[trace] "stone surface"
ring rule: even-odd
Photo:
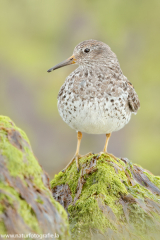
[[[0,116],[0,229],[1,239],[6,239],[1,236],[4,234],[32,234],[25,239],[38,239],[33,234],[44,234],[60,235],[58,239],[65,240],[69,240],[70,238],[68,222],[66,213],[62,206],[53,199],[50,189],[48,176],[42,169],[32,151],[29,141],[24,132],[17,127],[8,117]],[[19,237],[13,239],[24,239]],[[53,239],[51,236],[46,239]]]
[[[54,198],[61,203],[68,213],[72,238],[78,240],[84,239],[87,240],[136,240],[134,239],[143,240],[158,240],[160,235],[160,177],[155,176],[148,171],[124,158],[115,160],[108,155],[104,154],[102,155],[94,154],[80,159],[80,168],[81,170],[78,174],[75,161],[65,173],[60,172],[51,182],[51,187]]]

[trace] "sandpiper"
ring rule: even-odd
[[[96,40],[87,40],[80,43],[76,46],[71,57],[49,69],[48,72],[49,72],[67,65],[74,64],[79,64],[78,68],[69,75],[60,89],[58,96],[58,109],[61,117],[69,126],[77,131],[77,147],[76,152],[73,158],[65,168],[64,171],[71,165],[75,159],[78,171],[79,171],[79,150],[83,132],[90,134],[106,134],[106,140],[103,152],[107,153],[108,142],[112,132],[119,130],[125,126],[129,122],[132,113],[136,114],[140,106],[139,100],[133,86],[123,74],[117,58],[115,54],[107,44]]]

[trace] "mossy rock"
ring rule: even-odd
[[[69,228],[67,217],[67,214],[61,205],[53,199],[49,186],[49,179],[46,173],[42,169],[33,153],[28,139],[25,133],[15,126],[15,125],[8,117],[0,116],[0,229],[1,239],[3,239],[3,234],[30,234],[24,239],[37,239],[33,234],[44,234],[42,239],[49,234],[59,236],[58,240],[70,239]],[[53,236],[46,238],[49,239],[53,239]]]
[[[68,213],[72,238],[78,240],[129,240],[160,240],[160,177],[153,176],[153,174],[137,165],[132,163],[126,159],[115,159],[106,154],[99,155],[95,154],[84,157],[80,159],[81,171],[78,173],[74,162],[65,173],[60,172],[59,174],[55,176],[51,183],[51,187],[54,198],[61,203]]]

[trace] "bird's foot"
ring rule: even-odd
[[[70,166],[73,162],[75,159],[77,167],[77,169],[78,173],[80,169],[79,166],[79,159],[83,156],[81,155],[75,155],[68,164],[62,171],[63,172],[65,172]]]
[[[112,158],[116,160],[117,160],[117,156],[116,158],[113,154],[106,152],[100,152],[100,155],[105,154],[106,154]]]
[[[75,154],[75,155],[68,164],[62,171],[63,172],[64,172],[70,167],[74,160],[76,161],[77,169],[78,173],[80,169],[79,164],[79,159],[83,157],[86,157],[94,154],[90,152],[84,155],[77,154],[79,155]]]

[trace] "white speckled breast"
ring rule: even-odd
[[[128,84],[128,80],[123,76],[122,72],[115,74],[115,71],[109,70],[105,70],[105,74],[102,74],[102,70],[90,68],[88,69],[82,67],[78,67],[74,72],[70,74],[61,88],[58,97],[58,108],[60,115],[65,122],[72,128],[79,131],[91,134],[104,134],[113,132],[118,130],[124,127],[130,120],[132,111],[129,105],[129,91],[134,89],[131,84]]]
[[[114,131],[116,131],[124,127],[129,121],[131,116],[131,112],[127,111],[126,112],[125,106],[121,107],[119,102],[118,99],[115,99],[115,105],[113,105],[109,98],[107,103],[105,104],[105,99],[100,99],[103,101],[99,102],[98,103],[98,99],[95,98],[91,103],[86,100],[83,101],[80,99],[72,103],[71,99],[68,99],[67,104],[66,106],[64,103],[63,107],[58,101],[58,107],[60,115],[65,122],[72,128],[78,131],[79,131],[91,134],[103,134],[110,133]],[[74,111],[75,107],[79,111]],[[115,110],[115,106],[116,106],[117,110]]]

